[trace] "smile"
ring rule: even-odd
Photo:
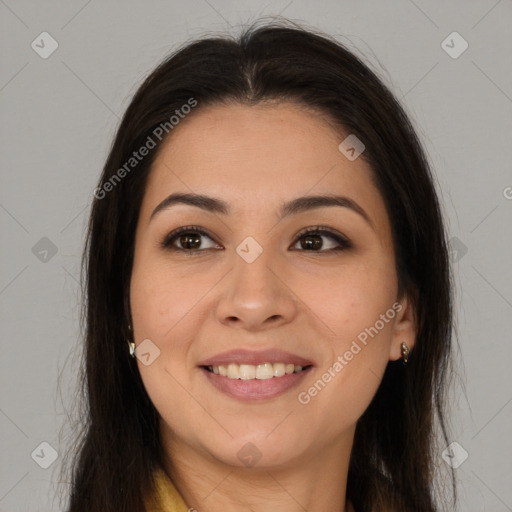
[[[205,367],[209,372],[223,376],[230,379],[253,380],[264,380],[282,377],[285,375],[301,372],[309,366],[294,365],[293,363],[284,363],[280,362],[274,363],[268,362],[256,365],[246,364],[237,364],[233,363],[228,365],[210,365]]]

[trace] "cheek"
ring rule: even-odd
[[[185,382],[187,368],[185,364],[188,339],[193,336],[193,329],[189,323],[187,315],[200,297],[198,288],[189,286],[186,279],[178,279],[159,263],[139,264],[135,262],[130,285],[130,295],[135,343],[140,346],[145,340],[150,340],[151,364],[143,364],[144,358],[137,358],[137,363],[142,380],[152,401],[159,412],[163,415],[164,407],[180,406],[185,398],[178,392],[180,388],[177,382]]]
[[[200,310],[197,306],[205,292],[213,286],[215,282],[211,275],[203,272],[195,272],[190,270],[185,273],[181,273],[176,269],[171,268],[167,265],[158,263],[146,266],[144,271],[134,265],[130,290],[130,300],[137,339],[148,337],[165,342],[172,335],[172,331],[177,328],[184,318],[192,312]]]
[[[341,265],[335,269],[331,268],[328,273],[318,273],[314,275],[310,273],[298,274],[295,282],[291,287],[321,322],[319,325],[324,327],[325,336],[341,350],[346,342],[357,337],[360,332],[374,324],[392,305],[396,299],[397,288],[396,277],[392,262],[388,262],[381,254],[380,263],[377,257],[375,263],[360,260],[353,264]],[[385,328],[382,333],[387,335],[390,328]]]
[[[208,302],[204,297],[206,291],[212,288],[216,281],[212,275],[204,272],[181,272],[159,262],[143,265],[134,264],[130,288],[130,299],[132,310],[134,336],[137,344],[148,338],[158,347],[159,354],[150,365],[145,365],[141,360],[137,359],[138,368],[145,387],[155,407],[164,419],[172,411],[186,411],[197,407],[188,392],[191,371],[194,366],[189,361],[189,349],[201,325],[206,319],[208,312],[205,306]],[[166,420],[172,422],[175,416],[171,415]],[[180,425],[174,425],[178,430]]]
[[[136,297],[133,308],[137,307],[134,319],[136,342],[140,343],[145,339],[151,339],[158,348],[158,355],[150,365],[145,365],[142,358],[137,360],[138,369],[144,386],[154,406],[166,424],[171,426],[174,432],[183,437],[189,436],[187,421],[182,421],[187,415],[188,411],[198,411],[197,399],[190,393],[191,385],[191,368],[188,363],[189,348],[197,332],[197,311],[194,307],[200,297],[186,286],[182,286],[174,280],[171,289],[167,280],[159,279],[155,281],[148,279],[139,285],[134,280],[133,292]]]
[[[310,400],[329,407],[333,416],[341,422],[356,421],[367,407],[377,390],[388,362],[396,312],[392,307],[396,299],[396,277],[392,265],[381,256],[381,263],[340,266],[335,274],[331,273],[328,278],[319,276],[313,279],[304,277],[302,286],[297,282],[297,293],[320,320],[316,325],[321,327],[324,335],[325,358],[316,378],[309,389],[305,390],[304,402]]]

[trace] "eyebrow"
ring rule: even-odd
[[[374,229],[374,225],[368,215],[362,207],[356,201],[344,196],[324,195],[301,196],[283,204],[279,212],[279,220],[289,216],[317,208],[334,206],[348,208],[357,213]],[[156,206],[150,217],[150,221],[160,212],[168,209],[177,204],[184,204],[197,207],[209,212],[225,215],[230,215],[231,211],[229,204],[220,199],[201,194],[187,193],[173,193]]]

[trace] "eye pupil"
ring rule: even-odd
[[[301,245],[303,249],[320,249],[322,246],[322,238],[317,235],[306,235],[308,236],[304,236],[301,240]]]
[[[180,242],[183,248],[189,250],[193,250],[198,248],[201,244],[201,239],[200,235],[196,234],[186,234],[180,237]],[[187,240],[191,241],[191,243],[186,243]]]

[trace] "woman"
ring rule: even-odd
[[[239,39],[211,38],[191,42],[161,63],[142,84],[124,115],[95,193],[84,257],[86,276],[86,337],[84,382],[88,407],[73,469],[70,511],[195,510],[200,511],[435,511],[443,500],[434,480],[442,449],[448,444],[443,408],[452,332],[451,281],[445,231],[433,181],[424,153],[407,116],[387,88],[368,67],[335,40],[286,22],[250,27]],[[438,425],[443,438],[438,446],[435,435]]]

